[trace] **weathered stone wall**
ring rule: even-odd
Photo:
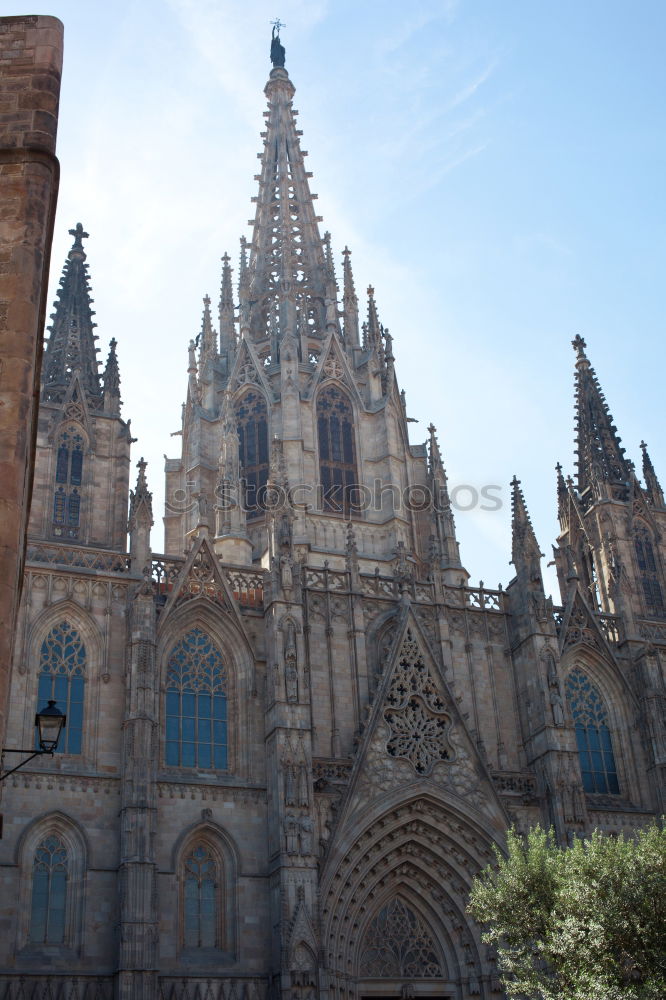
[[[0,18],[0,521],[0,738],[5,734],[6,705],[14,630],[19,598],[34,457],[36,413],[49,260],[58,185],[58,166],[55,151],[63,46],[63,26],[56,18],[37,16]]]

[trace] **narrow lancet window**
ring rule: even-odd
[[[635,534],[635,546],[636,556],[647,614],[651,617],[666,617],[666,612],[664,605],[663,596],[652,539],[649,532],[646,528],[638,527]]]
[[[266,487],[269,470],[268,419],[266,401],[260,392],[252,390],[243,395],[236,405],[236,415],[239,443],[239,460],[241,475],[244,481],[244,495],[248,518],[254,518],[263,514]]]
[[[221,654],[208,634],[198,628],[193,628],[175,644],[168,659],[166,685],[166,764],[203,769],[227,770],[228,765],[227,702],[227,678]]]
[[[55,477],[56,487],[53,506],[53,531],[55,535],[74,539],[79,537],[81,502],[80,488],[83,478],[84,438],[74,427],[70,427],[61,435],[56,454],[56,472]]]
[[[82,746],[84,694],[86,655],[85,646],[78,631],[65,620],[51,629],[42,643],[40,654],[40,670],[38,684],[37,711],[52,699],[57,702],[57,706],[67,717],[66,725],[61,734],[58,751],[73,754],[80,754]]]
[[[358,478],[353,423],[353,412],[351,404],[345,392],[335,385],[328,385],[320,392],[317,401],[317,422],[319,453],[319,462],[323,510],[348,516],[358,511]]]
[[[206,843],[199,843],[188,852],[184,864],[183,905],[183,934],[185,948],[214,948],[219,947],[218,931],[220,911],[218,897],[221,878],[217,863]]]
[[[566,682],[566,694],[569,707],[574,721],[578,751],[584,789],[586,793],[619,794],[619,786],[610,730],[609,729],[607,712],[598,690],[583,671],[575,667],[569,675]]]
[[[30,932],[30,942],[38,944],[63,944],[65,935],[65,918],[68,870],[68,858],[65,846],[57,835],[49,835],[40,843],[36,850],[33,863]]]

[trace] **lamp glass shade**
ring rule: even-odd
[[[60,735],[62,730],[66,724],[66,717],[60,710],[56,708],[54,700],[49,700],[48,706],[40,710],[36,716],[35,723],[38,727],[40,748],[44,751],[49,753],[53,753],[57,747]]]

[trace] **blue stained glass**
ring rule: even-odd
[[[214,765],[219,768],[216,744],[219,738],[218,723],[225,722],[225,728],[222,734],[226,745],[226,719],[227,715],[226,674],[220,653],[208,634],[196,628],[189,631],[174,647],[169,657],[167,666],[166,719],[167,751],[166,764],[209,769]],[[226,768],[226,746],[223,759]]]
[[[226,746],[216,745],[214,749],[214,765],[217,770],[225,770],[227,767],[227,750]]]
[[[585,791],[590,793],[619,794],[619,787],[617,779],[611,736],[607,722],[607,713],[598,690],[578,667],[572,670],[567,679],[566,688],[567,701],[573,717],[576,722],[576,738]]]

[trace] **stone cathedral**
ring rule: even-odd
[[[511,825],[552,824],[561,843],[596,829],[621,833],[647,823],[666,809],[666,506],[645,443],[641,481],[626,456],[582,339],[575,339],[577,475],[557,471],[559,607],[544,594],[540,553],[519,481],[513,479],[513,579],[499,591],[471,586],[459,551],[435,427],[424,442],[410,443],[405,398],[398,385],[391,336],[381,323],[372,288],[360,308],[348,249],[338,258],[315,210],[283,47],[274,33],[252,237],[242,241],[235,282],[225,253],[218,311],[206,297],[200,335],[191,341],[179,455],[166,460],[165,554],[152,551],[153,508],[145,462],[130,461],[131,425],[122,415],[116,340],[98,367],[83,226],[74,227],[45,349],[25,582],[12,680],[7,746],[34,746],[36,710],[53,698],[68,718],[56,756],[37,757],[2,783],[0,995],[4,1000],[381,1000],[389,998],[502,998],[495,960],[465,910],[470,883]]]

